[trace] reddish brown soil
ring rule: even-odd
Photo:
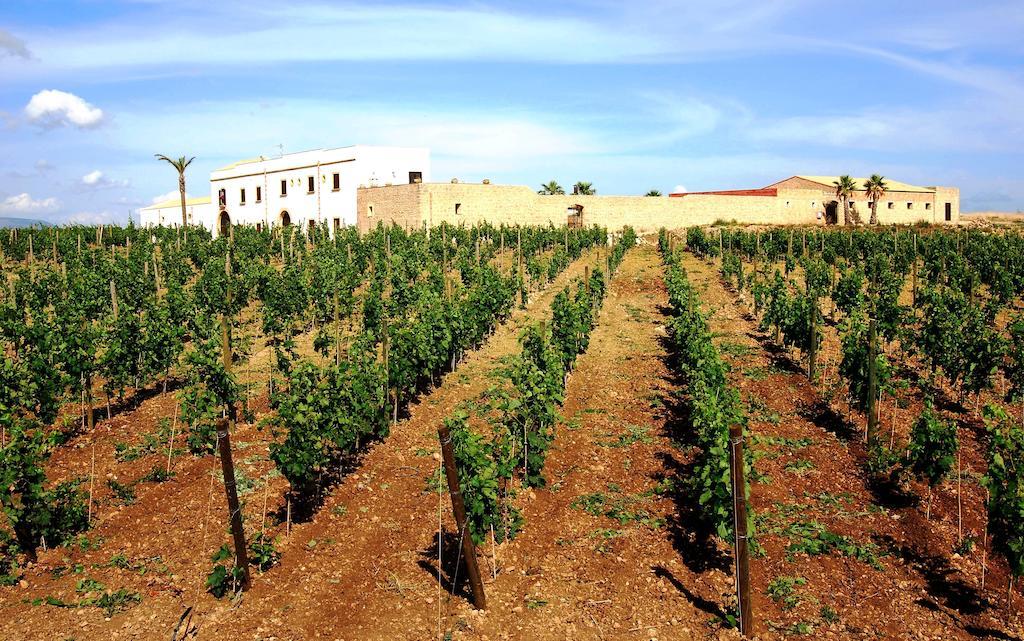
[[[280,639],[677,639],[737,638],[719,622],[734,600],[728,550],[699,536],[686,492],[662,481],[685,472],[691,453],[675,439],[685,440],[688,426],[674,409],[677,384],[668,364],[662,270],[655,250],[647,245],[630,252],[613,281],[589,346],[569,380],[563,416],[546,468],[547,487],[518,495],[525,520],[523,532],[512,542],[479,549],[489,607],[485,613],[472,610],[462,578],[451,594],[455,547],[447,544],[438,571],[438,530],[455,531],[448,496],[428,489],[428,479],[438,468],[436,425],[459,403],[481,393],[499,358],[517,350],[516,334],[527,321],[547,316],[552,295],[594,258],[578,261],[413,406],[387,439],[373,447],[339,483],[310,521],[293,525],[289,535],[273,514],[282,513],[285,484],[266,457],[269,434],[245,423],[233,434],[238,465],[255,484],[244,497],[250,533],[264,514],[284,556],[278,566],[253,577],[253,587],[237,603],[212,598],[202,588],[211,553],[229,538],[216,458],[176,457],[174,478],[164,483],[139,483],[135,505],[119,506],[105,482],[108,474],[129,483],[166,460],[166,449],[126,464],[114,460],[114,442],[138,443],[174,410],[171,395],[157,395],[99,425],[96,434],[96,525],[87,535],[92,545],[52,549],[25,572],[25,586],[0,588],[0,639],[168,639],[183,609],[194,605],[199,638]],[[691,278],[703,288],[717,340],[733,366],[732,381],[752,406],[751,433],[761,438],[752,495],[765,555],[754,559],[752,569],[760,639],[789,636],[800,622],[810,625],[810,638],[1022,638],[1019,624],[1005,622],[1005,567],[990,561],[990,591],[978,591],[978,553],[960,559],[949,554],[956,537],[956,490],[948,485],[937,494],[930,523],[917,503],[891,505],[891,497],[874,495],[860,471],[864,451],[844,432],[841,406],[830,411],[787,355],[776,353],[736,297],[719,283],[716,269],[690,259]],[[786,556],[789,538],[770,529],[797,520],[814,520],[860,544],[876,543],[883,571],[839,554]],[[30,604],[49,595],[76,602],[75,582],[86,577],[142,593],[142,603],[108,618],[96,607],[66,608]],[[51,462],[50,475],[62,478],[89,476],[93,440],[83,435],[60,449]],[[634,513],[626,522],[589,514],[573,504],[597,493]],[[768,585],[780,576],[801,577],[791,610],[769,597]],[[980,490],[965,478],[963,498],[967,533],[980,529]],[[124,554],[136,564],[133,569],[106,567],[114,554]],[[811,439],[805,448],[777,442],[780,437]],[[966,455],[963,467],[978,472],[979,455]],[[258,420],[266,411],[265,398],[254,399]],[[835,610],[835,622],[822,620],[825,606]],[[900,416],[917,416],[914,404]],[[964,437],[965,449],[982,450]]]
[[[985,591],[980,588],[982,555],[980,545],[964,556],[953,552],[958,542],[957,483],[949,480],[936,490],[929,521],[921,498],[928,491],[917,484],[900,492],[874,486],[864,473],[863,416],[849,412],[845,402],[826,400],[837,383],[838,340],[834,328],[827,328],[822,360],[829,380],[812,388],[806,376],[806,366],[772,344],[770,337],[759,331],[747,305],[720,281],[717,268],[689,257],[686,263],[692,279],[704,289],[704,300],[714,311],[710,323],[733,368],[730,378],[751,406],[750,428],[758,458],[755,468],[763,477],[752,483],[752,502],[762,530],[757,536],[767,555],[753,564],[760,620],[769,633],[793,634],[800,623],[808,624],[814,635],[847,638],[1020,638],[1020,620],[1006,621],[1006,565],[989,557]],[[964,536],[983,537],[984,492],[976,480],[984,470],[984,446],[978,440],[983,431],[977,416],[946,401],[941,405],[947,416],[960,422],[963,464],[962,500]],[[884,571],[873,570],[868,564],[834,553],[819,556],[787,555],[786,549],[797,537],[771,532],[792,523],[814,521],[859,543],[875,543]],[[891,398],[882,405],[882,426],[888,441],[891,429],[898,449],[906,442],[911,423],[923,406],[918,395],[904,392],[894,422]],[[796,605],[787,609],[782,599],[775,603],[767,594],[769,583],[779,577],[801,577],[807,583],[795,587]],[[779,437],[810,440],[810,445],[766,442]],[[827,606],[837,612],[838,622],[825,621],[821,609]]]

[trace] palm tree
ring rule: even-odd
[[[887,185],[883,176],[874,173],[865,183],[866,190],[871,212],[869,223],[872,225],[878,225],[877,210],[878,201],[883,198],[887,190]]]
[[[179,187],[182,217],[182,229],[186,228],[188,223],[186,212],[186,189],[185,172],[188,166],[194,161],[195,157],[187,158],[183,156],[176,159],[172,159],[162,154],[155,154],[156,159],[168,162],[178,171],[179,177]]]
[[[537,194],[546,195],[564,195],[564,189],[554,180],[547,183],[543,184]]]
[[[857,187],[855,181],[848,175],[842,175],[834,183],[836,196],[841,200],[844,210],[844,225],[851,225],[854,221],[851,217],[851,213],[849,203],[850,198],[856,191]]]
[[[596,191],[593,187],[591,182],[587,182],[579,181],[574,186],[574,194],[579,195],[596,195]]]
[[[653,189],[648,191],[645,195],[647,197],[658,197],[662,196],[662,192],[656,189]]]

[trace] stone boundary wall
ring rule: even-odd
[[[662,227],[671,228],[710,224],[719,221],[755,224],[796,225],[825,224],[818,216],[832,195],[819,189],[778,189],[778,195],[689,194],[679,197],[603,196],[541,196],[527,186],[450,183],[423,183],[363,188],[357,191],[357,217],[360,231],[365,232],[380,224],[394,223],[407,228],[438,225],[443,222],[470,225],[485,221],[495,224],[566,224],[571,206],[583,205],[583,225],[601,225],[615,230],[629,224],[640,232],[652,232]],[[907,211],[904,203],[903,209],[878,209],[881,223],[939,222],[942,216],[938,206],[926,211],[922,203]],[[861,217],[867,221],[868,210],[865,202]],[[934,201],[932,194],[906,194],[927,197]],[[957,198],[956,219],[960,215]]]

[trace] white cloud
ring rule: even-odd
[[[17,57],[29,60],[32,56],[25,42],[4,29],[0,29],[0,57],[6,56]]]
[[[109,188],[124,188],[130,186],[130,181],[126,180],[115,180],[108,177],[100,170],[95,170],[81,177],[80,186],[86,189],[95,190]]]
[[[55,170],[55,166],[51,163],[45,159],[41,159],[36,161],[34,167],[38,173],[42,174],[51,171]]]
[[[11,196],[0,202],[0,213],[6,214],[51,213],[59,209],[61,204],[57,199],[53,197],[37,200],[33,199],[28,193],[22,193],[17,195]]]
[[[70,93],[58,90],[43,90],[34,95],[26,106],[24,112],[30,122],[41,127],[48,128],[71,126],[82,129],[96,127],[103,123],[104,117],[103,111],[75,95]]]

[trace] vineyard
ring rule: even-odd
[[[1024,238],[1014,233],[921,227],[862,230],[691,228],[640,238],[631,229],[446,226],[414,231],[381,227],[372,232],[237,228],[216,241],[201,229],[77,227],[0,231],[0,610],[0,638],[27,639],[279,638],[396,639],[737,639],[749,605],[760,638],[1022,638],[1018,579],[1024,572]],[[738,602],[732,549],[740,539],[749,553],[751,599]]]

